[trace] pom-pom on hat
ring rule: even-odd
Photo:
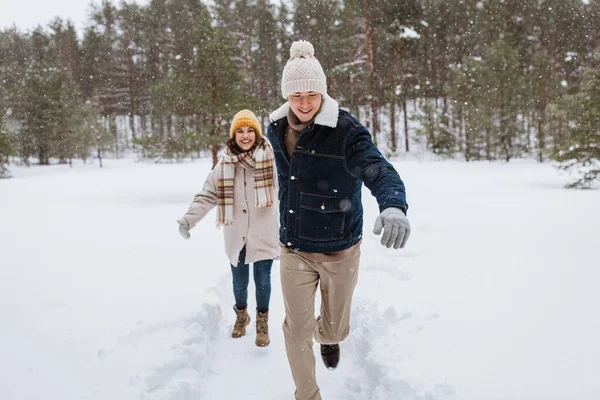
[[[255,131],[257,137],[261,137],[262,135],[260,124],[257,118],[253,112],[249,110],[245,109],[240,111],[235,115],[231,125],[230,132],[230,137],[234,136],[237,129],[244,126],[252,127]]]
[[[281,87],[283,97],[287,99],[290,94],[297,92],[307,92],[314,91],[325,95],[327,91],[326,77],[323,70],[319,62],[314,56],[314,46],[308,41],[301,40],[293,42],[290,49],[290,58],[283,69]]]

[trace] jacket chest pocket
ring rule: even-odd
[[[346,197],[340,197],[324,196],[300,192],[300,205],[298,227],[298,236],[303,239],[318,241],[331,241],[343,239],[344,234],[344,227],[345,211],[350,208],[350,200]]]

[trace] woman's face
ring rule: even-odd
[[[254,128],[245,126],[238,128],[235,132],[235,137],[236,143],[241,150],[245,151],[250,150],[253,146],[256,140],[256,134]]]

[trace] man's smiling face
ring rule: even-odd
[[[322,96],[320,93],[311,91],[312,92],[296,92],[287,96],[290,102],[290,106],[293,112],[298,118],[303,123],[310,121],[316,114],[320,108],[322,100]]]

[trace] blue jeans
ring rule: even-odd
[[[273,260],[262,260],[253,263],[254,275],[254,279],[256,290],[256,297],[257,311],[263,313],[269,311],[269,306],[271,291],[271,269]],[[249,276],[249,264],[245,264],[246,247],[240,251],[237,267],[231,265],[232,276],[233,280],[233,291],[236,303],[235,305],[238,310],[247,308]]]

